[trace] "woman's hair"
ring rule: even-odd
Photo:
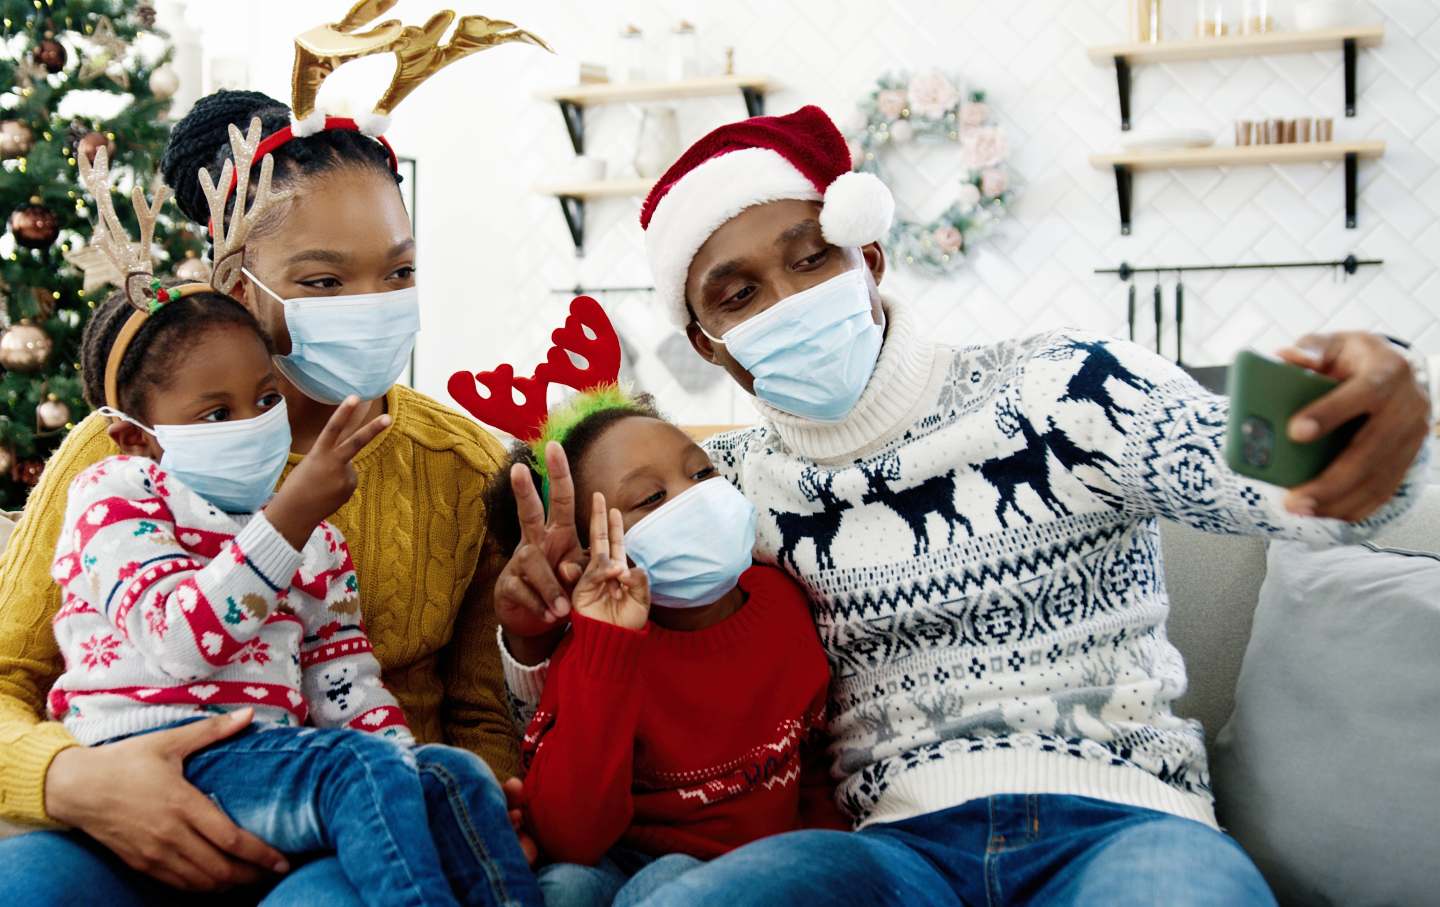
[[[556,437],[565,453],[572,476],[577,473],[586,454],[609,428],[623,419],[636,416],[664,420],[649,394],[626,395],[621,399],[609,398],[603,408],[594,408],[594,395],[598,393],[609,395],[616,393],[613,389],[582,393],[551,413],[547,425],[558,422],[570,424],[561,437]],[[542,487],[541,463],[544,448],[543,442],[532,445],[515,441],[505,467],[493,476],[486,496],[488,531],[505,555],[512,553],[521,542],[516,502],[509,478],[510,469],[515,463],[525,464],[537,489]],[[581,506],[577,498],[576,525],[583,543],[588,527],[589,506]],[[582,413],[577,420],[570,418],[578,412]]]
[[[208,204],[197,174],[206,167],[217,181],[225,161],[231,154],[228,129],[232,124],[244,135],[253,117],[260,117],[264,137],[272,134],[290,124],[291,112],[287,105],[259,92],[222,90],[200,99],[186,116],[174,126],[161,161],[161,170],[167,184],[173,189],[178,206],[193,221],[204,226],[210,219]],[[270,153],[274,161],[272,181],[277,190],[303,177],[345,169],[371,169],[398,183],[400,177],[392,172],[387,151],[376,139],[355,131],[329,130],[290,140]],[[227,203],[227,218],[233,214],[234,192]],[[258,180],[258,160],[249,178]]]
[[[205,331],[218,326],[237,326],[250,330],[271,354],[273,349],[270,339],[253,315],[242,305],[228,296],[215,292],[201,292],[174,300],[161,306],[145,320],[122,355],[117,374],[117,407],[135,419],[146,419],[151,392],[167,387],[181,357]],[[84,397],[91,406],[97,408],[106,405],[104,379],[109,356],[120,330],[135,310],[122,290],[112,293],[92,314],[82,334],[81,361]]]

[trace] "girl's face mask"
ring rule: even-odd
[[[245,269],[241,270],[253,284],[283,305],[291,345],[290,355],[274,357],[277,369],[306,396],[323,403],[338,404],[351,394],[368,401],[382,396],[403,373],[408,364],[420,324],[417,286],[381,293],[342,296],[281,298]]]
[[[625,533],[626,554],[648,575],[653,604],[673,608],[697,608],[713,603],[737,585],[740,575],[751,566],[756,534],[757,510],[736,488],[723,478],[715,477],[700,482],[647,515]]]
[[[102,415],[127,421],[154,437],[163,450],[160,466],[180,482],[227,513],[254,513],[269,499],[288,459],[291,437],[286,406],[283,400],[255,418],[223,422],[146,426],[119,411],[104,406],[99,411]]]

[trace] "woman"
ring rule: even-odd
[[[273,337],[294,439],[286,477],[309,449],[340,399],[353,392],[369,400],[369,419],[387,412],[393,424],[357,454],[358,492],[332,519],[349,540],[360,583],[363,613],[385,676],[421,741],[456,744],[482,755],[502,780],[515,773],[517,754],[496,653],[489,595],[498,567],[486,544],[483,490],[505,457],[499,445],[473,422],[411,389],[393,385],[413,343],[413,299],[401,291],[415,287],[414,237],[384,146],[359,132],[330,130],[286,142],[272,151],[275,189],[291,194],[256,224],[245,251],[245,278],[235,293]],[[0,842],[0,893],[11,904],[93,901],[120,905],[174,898],[173,887],[197,891],[271,883],[289,868],[279,853],[235,827],[221,811],[185,782],[180,769],[185,756],[240,729],[223,717],[106,746],[80,748],[58,723],[45,721],[45,697],[61,668],[50,624],[60,599],[49,573],[69,483],[79,471],[115,452],[100,416],[93,415],[75,428],[51,459],[0,564],[0,819],[67,825],[79,831],[28,835]],[[230,151],[227,131],[259,117],[266,136],[290,124],[288,107],[260,93],[223,91],[202,99],[174,129],[161,166],[183,212],[202,227],[211,218],[197,172],[218,174]],[[267,903],[358,903],[331,859],[309,864],[274,888]],[[318,299],[392,294],[330,305]]]

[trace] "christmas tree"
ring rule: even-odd
[[[94,227],[95,205],[86,195],[77,170],[77,158],[106,147],[115,174],[116,210],[133,237],[139,234],[128,197],[136,180],[149,190],[169,132],[169,100],[179,86],[168,42],[154,28],[155,10],[146,0],[0,0],[3,41],[0,50],[0,213],[7,220],[0,241],[0,510],[17,510],[66,432],[87,414],[79,371],[80,339],[90,313],[121,279],[99,250],[87,244]],[[189,279],[206,279],[203,236],[169,207],[156,225],[154,256],[156,274],[172,272]]]

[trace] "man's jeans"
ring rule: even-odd
[[[187,780],[212,798],[236,823],[287,854],[333,851],[339,860],[321,860],[300,869],[273,890],[266,903],[351,904],[540,904],[540,894],[509,822],[504,795],[484,761],[465,751],[439,745],[405,749],[387,740],[353,731],[306,728],[273,728],[246,732],[189,757],[185,767]],[[125,867],[115,856],[79,833],[41,832],[0,841],[0,895],[7,907],[77,903],[135,904],[178,901],[177,893]],[[253,903],[261,893],[251,892],[238,896]]]
[[[818,907],[880,904],[991,907],[1013,904],[1185,907],[1275,904],[1274,898],[1252,862],[1232,839],[1200,822],[1086,798],[1052,795],[1005,795],[973,801],[951,809],[857,832],[799,831],[760,840],[686,872],[653,893],[643,904],[697,907],[791,904]]]

